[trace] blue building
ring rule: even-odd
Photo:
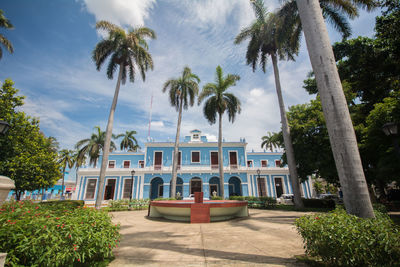
[[[134,199],[140,199],[164,197],[170,197],[170,191],[174,142],[147,142],[145,146],[144,152],[119,152],[110,154],[106,174],[105,186],[101,191],[104,200],[129,199],[131,192]],[[281,152],[246,152],[246,140],[241,138],[239,142],[223,142],[224,193],[226,197],[234,195],[247,196],[268,196],[276,198],[283,194],[291,194],[292,190],[287,166],[281,166]],[[206,136],[202,136],[200,130],[193,130],[179,145],[177,185],[177,190],[184,198],[198,191],[204,192],[204,197],[211,197],[214,191],[219,195],[218,142],[208,142]],[[94,202],[99,191],[98,182],[100,167],[96,168],[85,167],[79,169],[77,188],[74,198],[89,202]],[[311,179],[301,184],[303,197],[310,198],[312,190]],[[132,179],[132,170],[136,171]]]

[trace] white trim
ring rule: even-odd
[[[122,168],[126,169],[127,169],[131,168],[131,161],[129,160],[123,160],[122,167]],[[125,162],[129,162],[129,166],[126,168],[125,167]]]
[[[218,142],[183,142],[179,144],[179,147],[218,147]],[[148,143],[145,143],[145,147],[174,147],[174,143],[172,142],[152,142]],[[245,147],[248,143],[238,142],[224,142],[222,147]],[[284,153],[280,153],[281,155]]]
[[[116,168],[116,160],[108,160],[107,169],[112,169]],[[114,167],[110,168],[110,163],[113,162],[114,162]]]
[[[190,151],[191,157],[191,163],[200,163],[201,165],[201,151],[199,150],[192,150]],[[198,152],[199,154],[199,161],[198,162],[194,162],[193,160],[193,156],[192,153],[194,152]]]

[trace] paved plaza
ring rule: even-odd
[[[301,263],[297,262],[293,256],[304,254],[302,242],[293,225],[294,219],[306,213],[282,211],[250,209],[250,217],[245,219],[236,219],[229,221],[204,224],[193,224],[151,219],[147,218],[147,211],[113,212],[114,222],[121,224],[122,241],[120,247],[114,251],[116,258],[109,266],[115,267],[124,266],[249,266],[305,266]]]

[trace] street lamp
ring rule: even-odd
[[[10,126],[7,122],[0,120],[0,134],[5,134],[8,130],[10,127]]]
[[[130,195],[129,206],[129,210],[131,210],[132,195],[133,187],[133,182],[135,171],[133,168],[131,172],[131,178],[132,176],[131,180]]]
[[[391,123],[387,123],[382,126],[382,129],[386,136],[392,137],[391,138],[393,143],[396,151],[400,157],[400,149],[398,139],[398,124],[393,122],[389,122]]]

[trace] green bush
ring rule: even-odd
[[[211,200],[223,200],[223,197],[219,196],[213,196],[212,195]]]
[[[244,199],[248,201],[259,201],[259,198],[254,196],[246,196]]]
[[[138,199],[140,200],[134,199],[131,200],[127,199],[124,199],[120,200],[113,200],[108,202],[108,206],[103,209],[110,212],[115,211],[125,211],[129,210],[129,203],[130,205],[132,210],[140,210],[147,209],[149,204],[149,199]]]
[[[176,200],[176,198],[157,198],[152,200],[157,201],[172,200]]]
[[[400,252],[400,230],[390,219],[387,215],[375,210],[376,219],[363,219],[346,213],[345,210],[339,208],[328,213],[322,214],[304,216],[296,220],[295,224],[299,233],[302,237],[307,254],[314,257],[319,257],[326,263],[336,266],[399,266]]]
[[[243,196],[230,196],[229,199],[232,200],[244,201],[245,199],[245,197]]]
[[[8,253],[6,261],[7,265],[38,266],[68,266],[81,264],[89,266],[96,262],[101,261],[112,256],[112,249],[117,247],[120,238],[119,225],[113,225],[110,216],[105,211],[98,211],[93,208],[75,208],[73,204],[67,202],[63,205],[57,204],[37,204],[27,201],[22,202],[6,202],[0,209],[0,251]]]
[[[62,206],[74,208],[83,207],[84,205],[84,201],[82,200],[52,200],[48,201],[40,202],[39,205],[50,206]]]
[[[308,199],[302,198],[303,202],[305,208],[321,208],[333,210],[336,206],[335,201],[331,199]]]
[[[260,197],[260,201],[264,203],[264,207],[267,208],[272,208],[276,207],[277,202],[275,198],[269,197]]]

